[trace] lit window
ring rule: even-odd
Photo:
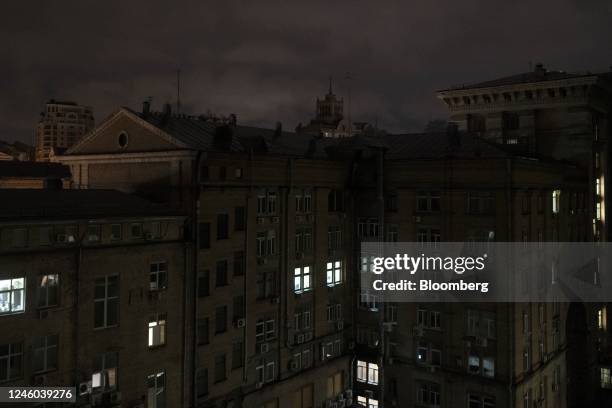
[[[480,359],[479,357],[474,355],[470,355],[469,357],[468,355],[468,371],[469,373],[476,374],[480,373]]]
[[[495,375],[495,366],[494,359],[490,357],[487,357],[483,358],[483,376],[493,378]]]
[[[561,190],[553,190],[552,195],[552,210],[553,214],[558,214],[560,210],[560,198]]]
[[[294,269],[294,293],[300,293],[312,290],[311,274],[311,270],[309,266],[305,266],[303,267],[298,267]]]
[[[149,319],[148,328],[148,346],[153,347],[163,345],[165,344],[166,336],[166,314],[159,314],[154,316]]]
[[[15,279],[10,279],[0,280],[0,314],[7,314],[25,312],[25,278],[17,278]]]
[[[607,309],[604,305],[604,307],[600,308],[597,313],[597,320],[598,328],[602,330],[606,330],[607,328]]]
[[[601,388],[608,389],[612,389],[612,380],[611,369],[609,368],[601,368],[600,370],[601,382]]]
[[[340,284],[342,281],[342,261],[335,261],[333,262],[327,262],[327,277],[326,282],[327,280],[327,286],[334,286]]]

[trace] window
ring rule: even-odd
[[[235,231],[244,231],[245,229],[245,207],[235,207],[235,220],[234,227]]]
[[[474,374],[479,374],[480,372],[480,357],[475,355],[469,355],[468,358],[468,365],[467,369],[469,373]]]
[[[96,355],[93,366],[94,372],[92,375],[92,388],[116,388],[117,382],[118,352],[107,352]]]
[[[482,375],[486,377],[493,378],[494,378],[495,374],[495,365],[494,358],[490,357],[485,357],[484,359],[483,357]]]
[[[206,317],[199,317],[197,320],[197,345],[205,345],[209,344],[209,319]]]
[[[342,231],[340,226],[328,226],[328,247],[329,251],[333,251],[342,249]]]
[[[167,288],[167,263],[164,261],[160,262],[155,262],[150,264],[150,290],[161,290]]]
[[[245,272],[245,267],[244,252],[242,251],[238,251],[234,253],[233,274],[235,276],[243,276]]]
[[[417,212],[436,212],[440,211],[440,192],[429,192],[421,191],[417,193]]]
[[[221,355],[216,355],[214,359],[215,369],[215,383],[221,382],[225,380],[226,380],[226,355],[224,354],[219,354]]]
[[[149,318],[148,329],[148,347],[154,347],[164,345],[166,341],[166,313],[161,313],[152,316]]]
[[[149,375],[147,378],[147,408],[163,408],[166,406],[165,401],[165,372],[162,371],[155,374]]]
[[[553,190],[552,193],[552,213],[554,214],[558,214],[560,210],[560,198],[561,190]]]
[[[215,285],[216,287],[220,287],[228,285],[228,278],[227,274],[228,266],[228,261],[226,260],[221,260],[216,262],[216,276]]]
[[[121,240],[122,236],[122,225],[120,224],[111,224],[111,240]]]
[[[342,190],[331,190],[328,195],[328,212],[344,212],[344,194]]]
[[[398,230],[398,226],[393,224],[388,224],[387,226],[387,230],[386,234],[387,234],[386,240],[389,242],[398,242],[398,234],[399,236]]]
[[[227,175],[227,168],[224,166],[220,166],[219,169],[219,180],[225,180]]]
[[[51,244],[52,240],[52,228],[50,227],[40,227],[39,230],[39,244],[42,246],[46,246]]]
[[[389,303],[386,303],[385,308],[385,322],[394,323],[398,322],[397,321],[397,306],[393,304]]]
[[[276,252],[276,230],[271,230],[266,232],[258,232],[256,237],[257,243],[257,256],[262,257],[274,255]]]
[[[606,306],[602,306],[597,312],[597,327],[600,329],[605,331],[607,328],[607,310]]]
[[[142,238],[142,224],[138,223],[132,223],[130,227],[130,237],[134,239],[138,238]]]
[[[420,308],[417,311],[417,325],[430,329],[441,329],[441,312],[437,311],[430,310],[430,311]]]
[[[241,168],[235,168],[234,171],[234,175],[236,179],[241,179],[243,176],[243,169]]]
[[[0,345],[0,382],[7,381],[19,378],[22,376],[23,362],[23,351],[22,343],[15,343],[9,344]]]
[[[57,368],[58,358],[58,335],[51,335],[36,338],[33,343],[33,368],[34,372],[43,372],[52,370]]]
[[[217,217],[217,240],[221,240],[228,239],[229,219],[229,218],[228,214],[218,214]]]
[[[365,382],[369,384],[376,385],[378,384],[378,365],[374,363],[366,362],[367,361],[357,360],[357,380],[361,382]]]
[[[218,306],[215,310],[215,334],[223,333],[227,331],[227,306]]]
[[[305,266],[303,267],[296,267],[294,270],[294,293],[300,293],[312,290],[311,277],[311,270],[309,266]]]
[[[95,279],[94,300],[94,328],[102,328],[114,326],[118,324],[119,288],[119,283],[118,276],[106,276],[106,277]]]
[[[326,398],[331,399],[336,398],[343,390],[343,373],[344,372],[340,371],[332,375],[327,377],[327,389]]]
[[[257,299],[263,299],[271,297],[275,294],[275,272],[273,271],[259,272],[258,270],[256,284],[257,288]]]
[[[275,320],[271,319],[269,319],[265,321],[265,339],[268,340],[274,339],[276,335],[275,328]]]
[[[429,407],[440,407],[440,385],[435,383],[423,382],[417,382],[416,388],[417,388],[416,400],[417,404],[421,405],[425,405]]]
[[[267,210],[268,208],[268,214],[275,214],[276,212],[276,193],[272,192],[269,192],[268,195],[268,205]]]
[[[242,368],[243,364],[243,345],[242,341],[235,341],[232,345],[232,369]]]
[[[468,213],[473,214],[490,214],[494,212],[494,202],[493,195],[489,192],[468,192]]]
[[[609,368],[602,368],[604,367],[600,368],[600,380],[601,388],[608,389],[612,389],[612,384],[611,369]]]
[[[373,398],[359,395],[358,397],[357,395],[357,404],[360,406],[368,408],[377,408],[379,407],[378,400],[377,400]]]
[[[529,346],[526,346],[523,351],[523,369],[524,371],[528,371],[530,369],[531,361],[530,354],[530,350]]]
[[[241,295],[237,296],[233,296],[233,308],[232,312],[233,320],[236,321],[244,317],[244,297]]]
[[[504,130],[515,130],[519,129],[519,115],[515,113],[505,112],[504,111],[503,118],[503,126]]]
[[[332,287],[341,283],[342,283],[342,261],[338,260],[339,261],[327,262],[326,272],[326,278],[327,286]]]
[[[421,245],[433,246],[437,246],[441,239],[441,233],[439,228],[419,228],[417,232],[417,242],[421,243]]]
[[[27,229],[23,228],[16,228],[11,231],[12,246],[15,248],[23,248],[27,247],[28,241],[28,233]]]
[[[397,212],[398,210],[398,199],[397,194],[388,194],[385,201],[386,210],[390,212]]]
[[[208,270],[204,270],[199,273],[198,278],[198,297],[204,297],[209,296],[210,292],[210,271]]]
[[[197,371],[196,378],[196,393],[198,398],[205,397],[208,393],[208,369],[202,368]]]
[[[206,249],[210,248],[210,223],[206,222],[200,222],[199,225],[198,230],[199,234],[199,249]]]
[[[16,278],[14,279],[8,279],[0,280],[0,314],[7,314],[25,312],[25,278]]]
[[[48,307],[57,305],[59,300],[58,298],[59,290],[59,276],[56,274],[52,274],[48,275],[44,275],[39,278],[39,284],[37,292],[37,303],[40,308]],[[0,293],[0,301],[2,295]],[[0,285],[1,287],[1,280]]]
[[[468,408],[495,408],[495,398],[493,397],[484,396],[473,394],[468,394]]]
[[[294,401],[293,408],[314,408],[313,397],[313,393],[314,387],[312,383],[306,385],[295,391],[294,396]]]
[[[90,242],[96,242],[100,241],[100,225],[88,225],[87,228],[87,240]]]

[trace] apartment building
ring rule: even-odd
[[[2,329],[0,336],[0,385],[5,386],[76,386],[78,395],[77,406],[130,407],[152,407],[179,406],[186,386],[180,373],[184,369],[183,296],[186,264],[184,254],[190,247],[184,239],[184,216],[127,194],[109,190],[6,189],[0,191],[0,317]]]
[[[41,113],[41,117],[39,122],[36,127],[36,151],[35,153],[36,161],[49,161],[50,156],[54,155],[54,150],[58,149],[62,151],[76,143],[81,137],[94,127],[93,108],[79,105],[77,103],[69,101],[59,101],[51,99],[45,106],[45,111]]]
[[[561,100],[534,99],[536,95],[552,97],[550,91],[527,94],[524,88],[483,96],[492,84],[442,91],[438,95],[450,106],[452,125],[447,132],[392,136],[370,128],[350,138],[320,138],[301,128],[295,133],[237,125],[236,117],[217,119],[151,111],[147,102],[140,113],[122,107],[57,160],[70,167],[76,189],[114,188],[183,209],[189,217],[186,233],[198,246],[187,258],[191,268],[185,282],[185,360],[194,363],[184,370],[185,383],[193,388],[184,398],[185,406],[220,407],[316,407],[367,406],[491,408],[495,407],[582,406],[610,400],[607,305],[545,304],[390,304],[359,289],[359,272],[369,266],[360,258],[361,241],[414,241],[433,244],[445,241],[606,241],[605,212],[609,91],[606,76],[543,73],[541,89],[556,81],[580,81],[572,91],[555,91],[553,95],[567,95]],[[499,86],[526,87],[533,75],[527,74],[496,82]]]

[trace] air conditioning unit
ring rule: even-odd
[[[86,395],[91,393],[92,389],[92,382],[90,381],[86,381],[88,382],[83,382],[79,383],[78,390],[79,395],[81,396]]]
[[[352,341],[348,343],[348,346],[349,350],[353,350],[355,347],[355,343],[356,342]]]
[[[424,333],[424,330],[422,326],[418,326],[418,325],[413,327],[413,336],[416,337],[423,337]]]
[[[49,314],[49,311],[47,310],[39,310],[38,313],[38,319],[44,319],[48,318]]]
[[[262,382],[257,382],[255,386],[258,389],[262,388],[264,383]]]
[[[121,392],[117,391],[112,391],[114,392],[110,392],[110,403],[113,404],[119,404],[121,401]]]
[[[65,234],[57,234],[56,237],[56,242],[61,243],[67,243],[68,241],[68,236]]]
[[[154,237],[153,233],[149,232],[146,232],[144,235],[145,239],[148,240],[153,240],[154,238]]]
[[[35,375],[33,378],[33,386],[42,387],[40,386],[45,386],[47,381],[46,375]]]
[[[346,400],[344,399],[340,399],[342,400],[339,400],[337,404],[338,404],[338,408],[345,408],[346,406]]]
[[[415,223],[420,223],[422,221],[421,216],[415,216]]]
[[[260,353],[265,353],[269,352],[269,344],[267,343],[263,343],[261,344],[260,345]]]
[[[477,345],[481,347],[487,347],[488,345],[488,340],[489,339],[480,337],[476,339],[476,341]]]
[[[270,303],[273,304],[279,304],[280,302],[280,297],[278,297],[274,296],[276,297],[271,297],[270,299]]]
[[[291,360],[289,364],[289,367],[291,371],[297,371],[298,369],[298,364],[296,360]]]
[[[311,332],[306,332],[304,336],[304,341],[307,342],[311,341],[313,338],[313,333]]]
[[[267,259],[264,257],[258,257],[257,260],[258,265],[263,265],[267,264]]]
[[[280,222],[280,217],[276,216],[272,217],[272,223],[275,224],[279,224]]]
[[[261,225],[265,223],[265,218],[263,217],[257,217],[257,221],[256,219],[257,224]]]
[[[395,323],[393,322],[384,322],[383,325],[384,330],[387,332],[392,332],[395,325]]]
[[[342,320],[340,320],[336,322],[336,327],[338,331],[340,331],[344,329],[344,321]]]
[[[245,327],[246,325],[246,319],[244,318],[240,318],[236,320],[236,327],[241,328]]]
[[[298,344],[302,344],[304,342],[305,338],[306,337],[302,334],[296,334],[296,343]]]
[[[89,234],[87,238],[89,242],[96,242],[100,240],[100,239],[99,235],[93,234]]]
[[[351,389],[346,389],[344,393],[345,396],[347,400],[353,398],[353,390]]]
[[[366,390],[365,389],[364,394],[367,398],[373,398],[373,394],[374,395],[372,390]]]

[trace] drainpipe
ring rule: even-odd
[[[247,363],[248,365],[247,356],[248,343],[247,328],[249,327],[248,312],[247,289],[249,273],[248,261],[249,257],[249,221],[250,217],[248,215],[253,191],[253,177],[252,173],[253,167],[253,150],[251,149],[248,156],[247,170],[248,188],[245,203],[245,220],[244,243],[244,266],[245,268],[243,276],[243,297],[245,325],[244,325],[242,334],[243,340],[243,348],[242,352],[243,362],[243,367],[242,372],[243,382],[246,383],[248,370]]]
[[[289,344],[289,335],[287,311],[288,311],[288,296],[285,295],[288,293],[289,252],[289,210],[290,196],[293,186],[294,159],[288,159],[287,164],[287,184],[284,196],[284,208],[283,221],[284,225],[283,232],[283,240],[282,240],[284,248],[282,261],[284,268],[280,268],[285,273],[279,274],[279,278],[282,288],[280,293],[285,294],[279,298],[282,299],[282,304],[279,303],[279,322],[285,321],[283,333],[283,338],[279,338],[279,345]],[[280,366],[281,356],[281,349],[279,346],[278,355],[279,366]],[[278,373],[280,377],[281,370],[279,368]]]
[[[385,221],[384,214],[385,216],[384,184],[384,156],[383,149],[380,148],[377,155],[377,200],[379,215],[379,234],[378,241],[382,244],[385,240]],[[379,396],[379,407],[384,408],[385,403],[384,380],[384,369],[385,359],[387,355],[387,341],[384,323],[384,314],[386,305],[383,298],[381,296],[379,316],[379,323],[380,341],[381,353],[379,357],[379,387],[380,391]]]
[[[510,369],[508,390],[510,407],[515,407],[514,388],[514,341],[515,341],[513,320],[514,318],[514,304],[510,303],[507,310],[509,329],[510,327],[510,333],[509,340],[510,338],[509,350],[510,360],[509,365]],[[512,209],[512,159],[506,159],[506,191],[505,191],[507,207],[507,241],[511,241],[512,237],[513,218]]]

